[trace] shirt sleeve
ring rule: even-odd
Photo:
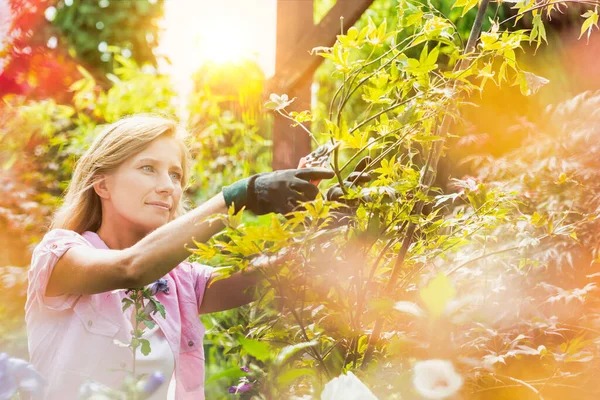
[[[92,246],[82,236],[73,231],[61,229],[56,229],[47,233],[42,240],[36,247],[33,252],[31,265],[28,274],[28,296],[38,299],[41,306],[57,311],[65,310],[73,307],[80,295],[73,295],[69,294],[52,297],[47,297],[45,294],[49,279],[55,266],[58,261],[66,251],[75,246]]]
[[[191,262],[192,270],[192,274],[195,280],[195,284],[194,286],[197,300],[198,308],[201,305],[208,282],[214,269],[215,268],[205,265],[201,264],[197,262]]]

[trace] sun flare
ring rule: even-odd
[[[269,0],[260,0],[261,7],[236,0],[230,0],[217,4],[204,1],[190,2],[175,1],[165,2],[165,16],[162,22],[163,31],[157,53],[168,57],[170,64],[163,62],[161,68],[176,77],[188,77],[203,64],[209,62],[221,63],[237,61],[248,58],[256,60],[266,74],[271,74],[274,66],[275,1]]]

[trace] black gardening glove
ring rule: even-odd
[[[318,187],[308,182],[312,180],[328,179],[334,177],[334,172],[324,168],[304,168],[283,170],[258,174],[248,178],[243,179],[223,188],[223,196],[228,207],[233,203],[237,212],[244,206],[255,214],[260,215],[272,212],[285,214],[291,211],[302,201],[309,201],[314,200],[319,192]]]

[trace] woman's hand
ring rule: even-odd
[[[243,179],[223,188],[223,194],[227,207],[234,203],[236,212],[244,206],[258,216],[272,212],[285,214],[291,211],[297,206],[298,202],[314,200],[319,192],[317,187],[309,182],[313,180],[329,179],[334,176],[334,172],[325,168],[303,168],[276,171],[258,174],[251,177]]]
[[[343,182],[345,188],[350,188],[357,190],[359,186],[363,185],[371,181],[371,175],[367,172],[364,171],[371,162],[371,157],[367,156],[359,161],[354,169]],[[362,199],[360,197],[356,199],[343,199],[344,193],[339,183],[337,183],[329,188],[326,194],[326,199],[330,201],[335,201],[340,202],[351,208],[356,208]]]

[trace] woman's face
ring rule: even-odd
[[[164,136],[156,139],[144,150],[119,166],[115,171],[106,177],[106,188],[110,198],[105,204],[106,212],[112,218],[119,218],[119,225],[142,231],[146,234],[172,220],[182,195],[182,152],[178,142],[173,138]]]

